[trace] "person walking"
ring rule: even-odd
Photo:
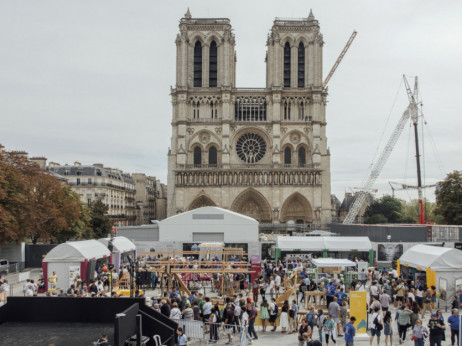
[[[308,322],[306,318],[303,318],[300,326],[298,329],[298,342],[299,340],[298,346],[303,346],[304,342],[304,340],[303,335],[306,334],[310,336],[311,336],[312,332],[312,330],[308,324]]]
[[[431,289],[427,289],[427,290],[424,295],[423,300],[423,304],[422,319],[423,319],[426,313],[426,311],[429,311],[431,315],[432,313],[432,296]]]
[[[450,327],[451,335],[451,346],[455,346],[455,337],[457,337],[457,345],[460,345],[459,340],[459,332],[460,320],[459,311],[458,309],[454,309],[452,310],[452,314],[448,319],[448,323]]]
[[[252,339],[257,340],[258,340],[258,336],[255,329],[255,323],[258,313],[255,307],[255,303],[253,301],[250,305],[250,308],[248,312],[249,317],[248,324],[248,331]]]
[[[326,318],[322,309],[318,309],[317,320],[317,324],[319,336],[319,341],[322,343],[323,336],[324,322]]]
[[[388,311],[384,311],[383,316],[384,331],[385,339],[385,345],[388,346],[388,338],[390,342],[390,346],[393,346],[392,339],[393,334],[392,323],[392,319],[391,312],[387,310]]]
[[[314,330],[314,327],[316,318],[316,314],[315,310],[313,306],[311,306],[309,311],[307,313],[305,317],[307,321],[308,326],[312,329],[310,330]]]
[[[344,329],[344,337],[346,345],[347,346],[353,346],[354,344],[354,337],[356,332],[356,328],[354,326],[356,319],[353,315],[351,318],[350,316],[350,321],[345,324]]]
[[[329,313],[331,316],[333,321],[335,322],[337,330],[337,335],[339,336],[343,336],[341,332],[341,328],[340,311],[340,306],[337,301],[338,301],[338,298],[334,296],[332,301],[328,306]]]
[[[428,336],[428,331],[426,327],[423,324],[421,319],[418,319],[412,331],[412,340],[414,340],[414,345],[417,346],[424,346],[425,337]]]
[[[297,331],[298,323],[297,322],[298,314],[298,305],[296,304],[296,300],[292,300],[292,304],[289,310],[289,334],[296,333]]]
[[[268,309],[269,305],[266,299],[263,298],[263,301],[260,306],[260,318],[262,325],[262,332],[266,332],[267,325],[269,317],[270,317],[269,314]]]
[[[248,322],[249,316],[245,307],[242,307],[241,310],[242,310],[241,325],[240,345],[243,346],[247,345],[246,344],[246,340],[248,340],[250,345],[251,343],[252,345],[252,339],[249,333],[248,328]]]
[[[333,317],[329,314],[324,322],[324,330],[326,341],[326,345],[330,344],[329,343],[329,337],[331,338],[334,344],[336,344],[335,333],[335,323],[332,318]]]
[[[370,342],[370,346],[372,346],[374,337],[375,335],[377,338],[377,345],[381,344],[380,343],[380,339],[381,331],[383,328],[383,320],[379,312],[379,308],[375,307],[373,313],[371,317],[370,329],[371,331]]]
[[[270,330],[273,332],[276,331],[277,327],[276,324],[276,320],[278,316],[278,307],[276,303],[276,300],[273,296],[269,309],[270,316],[269,317],[269,321],[270,323],[273,327],[274,328]]]
[[[411,322],[410,318],[413,313],[408,307],[409,306],[404,306],[403,310],[397,310],[397,318],[399,337],[399,344],[400,344],[406,340],[406,333],[408,328],[411,323]]]
[[[432,313],[431,318],[427,325],[429,329],[430,335],[430,346],[441,346],[442,336],[445,329],[446,328],[444,324],[445,323],[440,320],[438,320],[438,317],[436,313]]]
[[[289,326],[288,311],[289,313],[289,305],[288,300],[285,300],[282,308],[281,309],[280,325],[282,329],[281,332],[282,333],[286,333],[286,331]]]

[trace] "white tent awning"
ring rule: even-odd
[[[114,251],[122,253],[124,253],[137,250],[136,249],[136,245],[131,241],[127,238],[122,236],[118,236],[113,238],[113,241]],[[98,240],[98,241],[107,247],[109,242],[110,238],[102,238]]]
[[[420,267],[423,271],[427,267],[435,271],[462,271],[462,254],[460,250],[453,248],[448,248],[419,244],[407,250],[400,258],[400,265],[407,265],[415,268]]]
[[[60,244],[51,250],[42,261],[47,262],[81,262],[86,260],[94,259],[98,259],[110,256],[110,253],[106,246],[105,246],[100,242],[96,240],[87,240],[83,241],[68,242]]]
[[[277,247],[283,251],[290,251],[295,249],[303,251],[321,251],[325,250],[332,251],[350,251],[355,250],[364,252],[372,249],[372,245],[368,237],[296,237],[282,236],[277,238]]]
[[[324,258],[320,259],[311,259],[312,263],[318,267],[352,267],[357,265],[357,263],[346,259],[337,259],[327,258]]]

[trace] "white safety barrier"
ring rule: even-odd
[[[201,339],[204,338],[204,323],[201,321],[193,320],[175,319],[171,319],[174,321],[179,324],[177,325],[182,328],[185,335],[189,338],[197,338]]]

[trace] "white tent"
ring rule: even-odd
[[[357,263],[346,259],[341,259],[325,258],[322,258],[318,259],[312,259],[312,262],[315,266],[320,267],[354,267],[358,264]]]
[[[277,238],[276,247],[284,251],[290,251],[295,249],[303,251],[321,251],[325,250],[332,251],[343,251],[348,252],[354,250],[366,252],[372,249],[372,245],[368,237],[293,237],[281,236]]]
[[[429,268],[434,271],[451,271],[458,270],[462,271],[462,253],[460,250],[453,248],[447,248],[420,244],[414,246],[406,251],[400,258],[400,265],[407,265],[416,268],[418,267],[423,268]]]
[[[412,247],[405,252],[399,259],[399,268],[407,270],[401,267],[411,267],[426,273],[427,286],[434,285],[439,292],[445,292],[445,298],[446,302],[450,301],[452,297],[456,292],[456,285],[462,282],[462,252],[454,248],[447,248],[420,244]]]
[[[94,265],[97,260],[105,258],[109,259],[110,255],[110,251],[100,242],[96,240],[86,240],[84,241],[79,241],[63,243],[58,245],[49,252],[42,261],[42,266],[46,284],[48,284],[48,276],[55,272],[58,278],[57,285],[58,288],[67,289],[71,284],[76,275],[80,275],[83,280],[87,280],[89,272],[91,273],[94,269]]]
[[[91,259],[97,259],[106,257],[110,256],[110,253],[106,246],[99,242],[95,240],[87,240],[83,241],[68,242],[60,244],[51,250],[46,256],[43,260],[43,262],[80,262]]]
[[[131,252],[136,250],[136,245],[131,241],[127,238],[122,236],[116,236],[118,237],[114,237],[112,242],[114,247],[113,251],[123,253]],[[110,239],[109,237],[107,238],[102,238],[98,240],[101,243],[107,247]]]

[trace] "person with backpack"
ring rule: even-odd
[[[400,344],[405,341],[406,337],[406,334],[407,330],[411,323],[410,318],[413,313],[408,307],[409,306],[404,306],[402,310],[397,310],[397,318],[399,337],[399,344]]]
[[[334,344],[336,344],[335,333],[336,324],[332,318],[331,314],[328,314],[326,319],[324,321],[324,325],[323,325],[326,341],[326,345],[330,344],[329,343],[329,337],[331,338]]]
[[[226,334],[228,338],[228,342],[225,344],[231,344],[232,342],[232,333],[234,322],[234,313],[232,309],[231,310],[231,305],[232,304],[228,303],[225,310],[223,317],[224,321],[224,330],[225,336]]]
[[[381,344],[380,343],[380,339],[381,331],[383,328],[383,321],[382,317],[379,312],[379,308],[375,307],[373,313],[371,317],[370,329],[371,331],[370,342],[370,346],[372,346],[373,340],[375,335],[377,338],[377,345]]]
[[[276,326],[276,320],[278,316],[278,307],[276,303],[276,299],[274,298],[270,299],[272,300],[270,305],[269,308],[270,312],[269,321],[270,323],[273,327],[274,328],[270,330],[273,332],[276,331],[277,327]]]
[[[354,337],[356,332],[356,328],[354,326],[356,319],[354,316],[351,316],[349,322],[345,324],[344,329],[344,337],[346,345],[347,346],[353,346],[354,344]]]
[[[295,333],[297,331],[298,323],[297,319],[298,315],[298,305],[296,304],[296,300],[292,300],[292,304],[289,310],[289,334]]]

